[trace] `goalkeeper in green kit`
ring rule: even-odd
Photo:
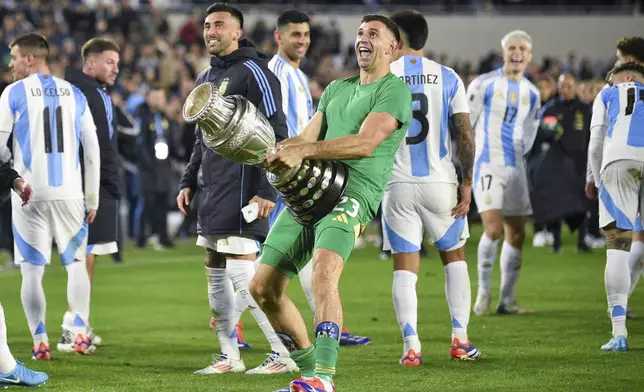
[[[339,349],[339,341],[343,320],[343,315],[338,286],[344,263],[348,260],[358,236],[366,224],[375,216],[392,169],[395,154],[407,131],[411,118],[412,100],[408,86],[389,71],[392,58],[399,48],[400,34],[396,25],[388,18],[378,15],[365,15],[357,33],[355,48],[360,71],[360,76],[333,81],[328,87],[321,98],[317,112],[299,136],[281,142],[277,152],[267,158],[268,170],[284,166],[295,167],[305,159],[341,160],[348,166],[349,180],[344,195],[334,210],[311,226],[299,225],[287,211],[282,212],[274,224],[265,242],[261,258],[261,263],[251,284],[250,291],[304,375],[283,391],[308,392],[335,392],[333,380]],[[309,339],[305,323],[292,301],[285,294],[290,280],[311,260],[313,264],[313,291],[316,307],[316,327],[314,345]],[[325,140],[318,141],[322,134]]]

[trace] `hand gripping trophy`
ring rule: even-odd
[[[187,123],[194,123],[200,127],[204,144],[209,148],[219,154],[238,163],[263,167],[264,160],[277,150],[274,132],[270,124],[263,114],[251,103],[241,95],[221,96],[215,83],[205,83],[196,87],[188,96],[183,108],[183,117]],[[305,160],[298,166],[293,168],[283,167],[274,172],[266,172],[269,183],[278,190],[290,214],[301,224],[313,224],[333,210],[343,195],[348,182],[348,170],[344,163],[337,161]]]

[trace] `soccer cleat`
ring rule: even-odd
[[[634,319],[638,318],[638,315],[629,309],[627,308],[626,318],[629,319]]]
[[[296,371],[299,371],[299,369],[295,363],[290,357],[286,356],[287,357],[282,356],[278,353],[273,351],[274,352],[268,353],[269,357],[261,364],[255,368],[249,370],[244,373],[248,375],[267,374],[279,374],[288,373]]]
[[[73,347],[76,354],[83,355],[90,355],[96,350],[96,346],[92,344],[92,340],[87,335],[77,334],[75,338]]]
[[[601,346],[602,351],[611,351],[615,352],[622,351],[628,351],[629,349],[626,336],[620,335],[614,337],[607,343]]]
[[[302,376],[296,380],[292,381],[290,385],[290,392],[335,392],[335,387],[333,381],[327,381],[319,377],[315,377],[309,378]]]
[[[60,340],[57,344],[57,351],[62,352],[74,352],[74,336],[72,331],[68,329],[63,328]]]
[[[246,342],[244,337],[243,332],[244,325],[241,323],[237,323],[235,327],[235,332],[237,337],[237,341],[238,347],[241,350],[247,350],[251,349],[251,345],[250,344]],[[214,317],[211,317],[209,325],[210,325],[210,328],[216,331],[216,321]]]
[[[371,343],[371,339],[367,337],[359,336],[349,333],[347,329],[343,328],[340,339],[340,346],[367,345]]]
[[[517,301],[514,301],[510,303],[501,303],[497,306],[496,313],[500,315],[528,314],[536,313],[532,310],[528,309],[522,307],[515,302]]]
[[[33,354],[32,359],[37,360],[51,360],[51,353],[50,346],[46,344],[42,341],[37,348],[36,346],[32,347],[32,352]]]
[[[88,336],[91,340],[93,345],[98,346],[102,345],[102,337],[94,333],[92,328],[90,328],[89,331]]]
[[[404,366],[407,367],[417,367],[421,365],[422,363],[422,355],[420,352],[416,353],[413,349],[409,349],[403,356],[400,360],[399,363]]]
[[[0,373],[0,387],[17,386],[38,386],[43,384],[48,380],[49,376],[45,373],[32,370],[28,368],[20,362],[16,360],[16,366],[14,370],[7,374]]]
[[[205,368],[194,372],[195,374],[202,375],[220,374],[227,373],[235,373],[244,372],[246,368],[242,360],[229,359],[226,354],[221,353],[219,356],[213,355],[213,360],[211,364]]]
[[[535,232],[533,239],[532,246],[535,247],[545,247],[547,244],[547,234],[549,234],[545,231],[540,231],[536,233]]]
[[[481,354],[479,350],[475,348],[469,340],[464,342],[460,341],[458,338],[454,338],[452,342],[450,354],[453,360],[478,360]]]
[[[473,311],[475,315],[480,316],[487,315],[490,313],[491,303],[491,296],[488,292],[479,291],[476,299]]]

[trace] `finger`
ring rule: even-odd
[[[184,201],[185,199],[185,205],[188,206],[190,205],[191,201],[191,199],[190,194],[186,193],[185,196]]]
[[[270,210],[268,209],[266,204],[265,203],[261,210],[261,219],[264,219],[268,217],[270,213]]]

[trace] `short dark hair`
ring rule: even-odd
[[[413,10],[405,10],[393,14],[390,18],[399,28],[402,33],[403,31],[409,47],[414,50],[422,50],[426,44],[429,34],[429,30],[427,22],[424,16],[418,12]]]
[[[303,12],[294,9],[290,9],[283,12],[278,16],[277,23],[277,28],[282,28],[286,26],[290,23],[297,23],[295,24],[304,23],[310,23],[310,17]]]
[[[377,14],[366,14],[361,20],[362,23],[365,23],[373,21],[378,21],[384,24],[389,31],[393,34],[396,41],[400,42],[401,38],[400,35],[400,31],[397,25],[389,18],[385,16]]]
[[[638,62],[644,62],[644,38],[640,37],[624,37],[619,40],[617,44],[617,48],[623,55],[630,56],[634,57]]]
[[[241,29],[243,29],[244,20],[243,13],[239,9],[228,4],[223,2],[219,2],[214,4],[213,4],[207,8],[206,13],[208,15],[215,12],[225,12],[230,13],[233,18],[237,19]]]
[[[13,48],[14,46],[18,46],[22,54],[31,54],[37,57],[41,57],[47,59],[49,55],[49,45],[47,39],[43,35],[36,33],[29,33],[18,37],[12,41],[9,45],[10,48]]]
[[[84,61],[89,56],[93,54],[100,54],[106,51],[114,51],[118,53],[120,52],[120,47],[113,41],[109,39],[103,38],[92,38],[83,45],[81,49],[81,55]]]
[[[629,71],[638,73],[644,77],[644,65],[640,63],[631,61],[633,62],[628,62],[621,64],[617,66],[611,71],[611,75],[613,75],[621,72],[625,72]]]

